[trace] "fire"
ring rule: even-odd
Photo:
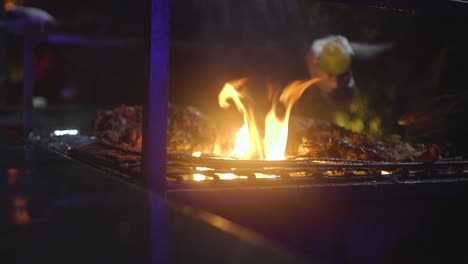
[[[246,79],[242,79],[237,81],[225,84],[218,97],[220,107],[227,109],[230,106],[227,100],[232,100],[235,104],[239,112],[243,113],[243,125],[237,133],[237,137],[234,150],[230,155],[243,159],[251,159],[254,157],[258,157],[263,160],[280,160],[285,159],[285,152],[287,143],[290,113],[293,106],[301,96],[307,88],[320,80],[318,77],[307,81],[297,81],[293,82],[286,87],[279,98],[280,99],[273,102],[272,107],[265,119],[265,134],[262,141],[255,123],[253,111],[244,105],[242,101],[247,96],[241,91],[241,87],[245,84]],[[276,112],[279,104],[285,108],[285,112],[283,117],[278,117]]]
[[[257,127],[254,121],[253,112],[248,110],[241,101],[246,95],[240,92],[240,88],[246,81],[246,79],[241,79],[231,83],[226,83],[224,87],[221,91],[218,97],[219,106],[226,109],[231,105],[228,102],[229,98],[233,100],[237,108],[243,115],[244,124],[237,134],[237,138],[234,151],[231,155],[244,159],[251,159],[254,155],[258,155],[263,160],[263,155],[262,146]]]

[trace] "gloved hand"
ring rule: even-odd
[[[354,94],[355,84],[351,69],[353,57],[359,57],[365,59],[371,58],[390,48],[393,44],[383,44],[375,45],[352,43],[342,36],[336,36],[332,35],[327,37],[315,40],[312,45],[307,55],[307,61],[309,72],[312,79],[318,77],[323,80],[316,84],[325,94],[329,99],[341,102],[350,100]]]
[[[351,59],[354,53],[347,39],[341,36],[331,36],[324,38],[314,41],[309,51],[307,59],[309,71],[312,78],[318,77],[323,80],[317,84],[320,89],[326,93],[330,93],[338,89],[339,85],[338,79],[342,76],[350,73]],[[350,83],[344,85],[350,88],[354,85],[352,79],[350,79]]]

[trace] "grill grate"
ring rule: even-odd
[[[429,179],[464,178],[468,176],[468,161],[456,159],[446,160],[440,160],[433,163],[411,162],[376,162],[356,160],[324,159],[315,159],[304,157],[295,157],[287,160],[279,161],[238,160],[232,158],[209,155],[204,155],[196,157],[186,153],[175,153],[169,152],[167,156],[167,171],[168,189],[189,188],[265,186],[308,184],[364,182],[422,180]],[[123,177],[127,180],[140,183],[144,182],[142,170],[141,156],[137,153],[132,153],[108,147],[100,144],[94,143],[70,149],[68,155],[104,170]]]

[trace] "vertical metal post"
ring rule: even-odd
[[[33,37],[25,34],[24,38],[23,55],[23,66],[24,70],[23,75],[23,103],[24,107],[23,112],[23,132],[25,137],[28,137],[33,130],[33,105],[34,83],[34,64],[35,60],[34,53],[34,47],[35,45]]]
[[[146,121],[145,125],[144,144],[143,148],[144,152],[146,174],[149,190],[154,193],[161,196],[165,196],[166,182],[165,174],[166,164],[166,138],[167,118],[169,75],[169,26],[169,19],[170,11],[169,0],[152,0],[152,15],[150,44],[150,60],[149,87],[146,99],[145,106]]]
[[[5,103],[6,101],[6,88],[7,70],[7,66],[6,68],[7,62],[6,58],[7,50],[6,52],[7,46],[7,42],[6,35],[4,32],[0,31],[0,104]],[[3,19],[5,15],[4,8],[4,0],[0,0],[0,19]]]
[[[150,214],[151,263],[163,264],[168,263],[168,223],[167,219],[168,215],[167,208],[160,198],[164,198],[166,189],[166,137],[169,77],[170,20],[170,0],[151,0],[152,4],[150,37],[149,86],[145,100],[144,106],[144,110],[143,153],[144,170],[147,182],[149,196]]]

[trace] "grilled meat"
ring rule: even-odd
[[[111,110],[101,111],[97,112],[94,124],[94,135],[103,143],[115,147],[136,152],[140,152],[142,147],[142,120],[143,115],[141,106],[132,106],[122,105]],[[168,109],[167,148],[170,151],[182,151],[205,150],[210,147],[211,141],[215,135],[215,129],[211,126],[200,112],[195,107],[181,107],[170,104]]]
[[[413,161],[432,162],[439,158],[440,154],[439,148],[434,145],[427,147],[421,144],[412,144],[402,141],[400,137],[396,135],[389,136],[377,139],[367,135],[355,133],[331,124],[325,123],[317,123],[316,121],[315,126],[310,128],[308,134],[302,138],[302,143],[299,147],[298,154],[303,156],[318,157],[322,158],[324,157],[354,160],[389,161]]]
[[[128,150],[140,151],[142,146],[142,130],[141,126],[142,122],[142,108],[139,106],[130,106],[122,105],[114,109],[103,111],[98,111],[96,114],[96,118],[94,124],[94,132],[96,137],[100,139],[103,143]]]

